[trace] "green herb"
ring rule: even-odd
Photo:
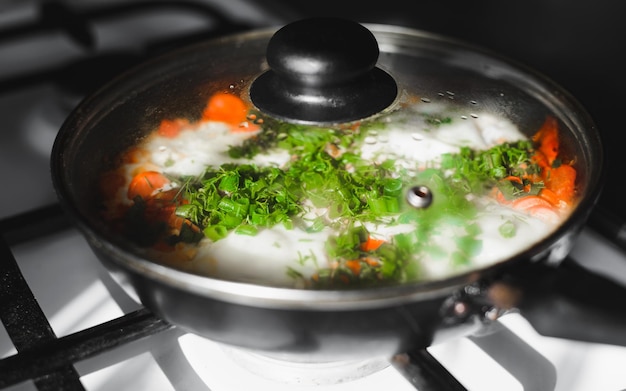
[[[206,236],[215,241],[223,238],[231,230],[250,235],[255,234],[260,227],[270,227],[280,223],[290,228],[292,224],[291,218],[303,210],[298,201],[300,197],[299,184],[294,182],[284,171],[272,167],[262,168],[248,164],[241,165],[225,164],[217,169],[207,169],[198,179],[185,181],[183,192],[187,203],[177,208],[177,214],[188,219],[197,226],[202,227]]]
[[[340,287],[403,282],[417,279],[420,275],[420,262],[426,258],[449,260],[459,267],[465,266],[482,248],[480,227],[476,224],[478,209],[469,196],[483,194],[498,185],[507,197],[514,197],[528,185],[533,192],[538,192],[543,184],[528,182],[527,178],[538,171],[531,159],[534,150],[530,141],[507,143],[482,151],[464,147],[457,153],[444,154],[439,167],[401,167],[393,158],[376,165],[357,154],[372,124],[366,123],[355,129],[315,127],[283,123],[268,119],[260,133],[237,146],[230,147],[229,154],[232,158],[247,159],[277,149],[285,150],[293,157],[285,167],[261,167],[245,162],[224,164],[218,167],[207,167],[203,174],[194,178],[178,178],[185,203],[177,207],[177,215],[187,219],[200,228],[203,235],[213,241],[221,240],[231,232],[244,235],[256,235],[260,230],[281,224],[288,229],[298,227],[308,232],[319,232],[329,227],[335,230],[326,244],[327,256],[337,262],[332,267],[318,268],[315,278],[309,283],[316,287]],[[393,236],[376,250],[364,251],[361,246],[369,239],[366,223],[390,225],[397,224],[410,224],[415,228]],[[425,209],[415,209],[407,206],[404,197],[405,191],[417,183],[428,187],[435,196],[431,205]],[[423,114],[427,124],[434,125],[449,123],[451,118]],[[512,237],[515,233],[513,222],[506,222],[499,229],[503,237]],[[435,239],[443,234],[454,238],[453,246],[443,245]],[[317,262],[314,255],[299,254],[298,263]],[[304,218],[314,210],[325,210],[324,216]],[[300,273],[290,268],[287,273],[294,278],[303,278]],[[513,181],[501,181],[510,176],[520,178],[520,187]],[[376,129],[384,131],[384,125],[376,123]],[[188,239],[198,239],[191,234]]]
[[[292,278],[295,279],[303,279],[304,277],[301,273],[294,269],[290,267],[287,267],[287,275]]]
[[[470,192],[482,192],[485,188],[489,188],[498,185],[507,198],[513,198],[520,195],[524,192],[523,188],[526,184],[531,187],[530,194],[537,194],[544,184],[538,182],[530,182],[527,178],[539,172],[539,166],[532,161],[533,146],[531,141],[524,140],[513,143],[505,143],[493,147],[487,150],[474,150],[467,147],[462,147],[459,153],[442,155],[442,169],[453,170],[449,179],[467,187]],[[518,177],[521,184],[511,181],[499,181],[508,177]]]
[[[515,236],[516,232],[516,227],[515,225],[512,221],[508,220],[501,224],[498,228],[498,230],[502,237],[507,238],[511,238]]]

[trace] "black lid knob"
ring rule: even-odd
[[[269,70],[258,77],[251,85],[250,98],[257,108],[269,115],[288,121],[302,123],[341,123],[362,119],[373,115],[385,109],[395,100],[398,90],[394,79],[388,74],[375,66],[379,53],[378,44],[373,34],[361,24],[352,21],[335,18],[310,18],[291,23],[279,29],[269,41],[266,54]]]

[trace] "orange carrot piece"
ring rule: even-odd
[[[360,260],[356,259],[358,260],[350,260],[346,261],[345,266],[350,269],[355,276],[359,276],[361,269],[361,264]]]
[[[526,210],[526,212],[532,216],[547,222],[554,223],[559,222],[559,216],[558,212],[555,208],[542,205],[536,205]]]
[[[516,209],[526,211],[532,214],[540,214],[548,219],[558,214],[559,210],[573,201],[575,196],[576,171],[571,165],[562,164],[558,167],[551,167],[558,157],[559,151],[558,122],[554,117],[547,117],[542,126],[531,138],[536,145],[536,150],[532,157],[533,161],[541,167],[541,172],[527,175],[522,179],[535,183],[543,181],[545,187],[536,195],[526,195],[511,201],[507,200],[502,192],[495,187],[490,195],[501,204],[508,205]],[[502,179],[521,184],[524,180],[514,176],[509,176]],[[527,185],[523,188],[528,193],[531,189],[531,185]]]
[[[522,179],[516,176],[509,175],[501,180],[507,180],[513,182],[515,182],[521,184],[523,183]]]
[[[531,160],[535,163],[540,167],[545,169],[550,167],[550,164],[547,157],[540,151],[536,150],[534,154],[531,156]]]
[[[547,222],[557,222],[559,218],[559,214],[558,210],[554,205],[541,196],[529,195],[517,199],[510,203],[510,206],[516,209],[524,212],[532,216]]]
[[[365,257],[364,260],[369,266],[375,267],[380,266],[381,262],[378,259],[370,257]]]
[[[162,188],[170,181],[162,174],[155,171],[144,171],[134,176],[129,185],[127,193],[128,198],[132,200],[136,197],[139,196],[145,199],[150,198],[156,189],[157,190]]]
[[[557,156],[559,151],[558,125],[557,120],[553,117],[547,117],[543,125],[531,139],[537,144],[537,148],[545,157],[549,165],[553,163]]]
[[[202,115],[202,120],[208,120],[225,122],[232,125],[238,125],[243,122],[245,122],[248,110],[245,103],[238,97],[232,94],[224,93],[217,93],[210,98]]]
[[[539,196],[533,195],[528,195],[519,198],[511,202],[510,206],[516,209],[526,211],[530,210],[531,208],[540,207],[553,208],[553,206],[550,202],[543,198]]]
[[[492,197],[498,202],[502,204],[508,204],[509,202],[506,198],[504,194],[501,190],[496,187],[494,187],[491,191],[491,197]]]
[[[539,197],[543,198],[554,206],[558,206],[560,201],[558,195],[553,191],[547,188],[543,188],[539,193]]]
[[[177,136],[180,132],[184,128],[189,125],[189,121],[185,119],[180,118],[176,119],[163,119],[160,124],[159,128],[157,130],[158,135],[169,138],[173,138]]]
[[[548,172],[544,181],[547,188],[553,191],[559,199],[569,203],[573,201],[575,194],[575,184],[577,172],[571,165],[563,164],[558,167],[552,168]]]
[[[377,239],[370,236],[365,242],[361,243],[360,247],[362,251],[366,251],[366,252],[378,250],[377,249],[386,241],[382,239]]]

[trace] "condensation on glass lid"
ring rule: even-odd
[[[282,123],[253,111],[236,94],[217,94],[210,98],[201,120],[192,121],[182,118],[164,119],[152,133],[120,158],[121,165],[102,175],[103,219],[145,248],[150,259],[192,273],[257,284],[308,289],[337,289],[396,284],[445,278],[498,262],[525,250],[555,230],[567,218],[577,201],[576,165],[559,154],[559,130],[556,120],[548,116],[533,137],[527,137],[509,120],[480,110],[479,102],[472,105],[475,116],[447,103],[419,100],[387,115],[347,126],[320,127]]]

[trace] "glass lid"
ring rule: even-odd
[[[65,142],[64,173],[73,193],[69,197],[96,232],[117,243],[131,244],[136,254],[163,265],[207,277],[262,285],[308,289],[337,289],[381,286],[445,279],[539,252],[556,240],[581,205],[589,206],[596,197],[601,157],[596,131],[586,114],[570,96],[545,78],[496,55],[441,36],[401,28],[333,21],[319,20],[272,30],[237,35],[179,50],[125,74],[83,103],[62,131],[74,134]]]

